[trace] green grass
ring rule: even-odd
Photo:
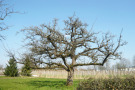
[[[38,78],[22,77],[8,77],[0,76],[0,90],[76,90],[76,88],[78,84],[80,81],[81,80],[74,80],[74,82],[73,86],[66,86],[66,79],[52,79],[42,78]]]

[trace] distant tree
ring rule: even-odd
[[[111,64],[109,60],[108,60],[105,65],[106,70],[108,70],[112,67],[110,66]]]
[[[111,69],[115,70],[116,68],[116,64],[112,65]]]
[[[115,69],[124,69],[129,67],[129,62],[130,64],[129,60],[128,60],[124,58],[123,58],[119,61],[121,62],[116,63],[115,67],[117,68]]]
[[[5,70],[4,75],[8,76],[15,77],[19,75],[17,67],[17,64],[14,58],[11,58],[8,63],[10,64],[6,66]]]
[[[14,12],[12,8],[8,6],[9,5],[5,3],[5,0],[0,0],[0,31],[2,31],[8,29],[8,27],[4,22],[4,21],[6,18],[8,16],[14,13],[17,13],[15,12]],[[0,40],[5,38],[4,37],[4,36],[0,34]]]
[[[121,33],[117,43],[114,40],[114,36],[108,33],[100,35],[99,34],[101,33],[93,32],[92,30],[88,30],[87,26],[89,26],[85,23],[82,23],[79,19],[74,16],[70,17],[66,20],[64,21],[65,27],[61,29],[59,28],[57,23],[57,19],[56,18],[53,22],[53,24],[48,24],[50,25],[43,24],[38,27],[37,26],[33,27],[26,28],[21,31],[26,32],[26,39],[28,39],[29,40],[28,45],[30,50],[35,56],[36,57],[41,56],[41,58],[39,59],[33,59],[36,63],[43,64],[46,66],[42,67],[37,67],[38,69],[43,68],[49,68],[45,65],[51,66],[49,67],[51,68],[61,68],[65,69],[68,73],[67,81],[67,85],[72,85],[73,83],[73,79],[74,71],[77,66],[99,65],[103,66],[105,62],[109,59],[113,59],[120,58],[120,53],[117,51],[119,47],[120,47],[126,44],[125,42],[120,42],[122,41],[121,38],[122,38]],[[81,59],[81,57],[82,57],[87,57],[88,59],[89,60]]]
[[[118,68],[119,70],[127,68],[126,67],[126,65],[124,64],[118,63],[117,62],[115,66],[117,70]]]
[[[24,60],[24,66],[23,66],[21,71],[21,75],[26,76],[31,76],[32,69],[31,68],[31,61],[29,57],[30,56],[26,56]]]
[[[133,58],[133,67],[135,67],[135,55]]]
[[[3,69],[3,65],[0,65],[0,70],[2,70]]]

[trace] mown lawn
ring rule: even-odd
[[[52,79],[44,78],[38,78],[22,77],[8,77],[0,76],[0,90],[76,90],[76,88],[78,84],[80,81],[81,80],[74,80],[74,82],[73,86],[68,86],[64,85],[66,84],[66,79],[54,79],[50,78]]]

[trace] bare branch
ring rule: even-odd
[[[8,16],[14,13],[19,13],[14,11],[10,8],[12,7],[10,7],[6,4],[5,3],[3,0],[0,0],[0,31],[3,31],[8,29],[10,27],[8,26],[4,23],[4,21],[6,18]],[[4,36],[0,34],[0,40],[4,39]]]
[[[72,66],[71,64],[71,67],[83,66],[96,65],[102,65],[102,63],[83,63],[85,64],[81,63],[83,64],[76,64]]]
[[[120,55],[118,51],[119,48],[123,45],[125,45],[125,43],[123,43],[121,37],[122,37],[121,34],[117,42],[119,44],[114,43],[114,35],[109,34],[111,33],[102,34],[103,36],[104,37],[99,37],[101,36],[99,32],[93,32],[92,30],[88,31],[87,26],[89,26],[85,23],[83,23],[78,19],[80,18],[75,18],[75,16],[71,17],[69,17],[69,19],[64,21],[65,25],[65,28],[63,29],[58,28],[57,21],[56,19],[54,20],[52,24],[46,25],[48,24],[43,24],[38,27],[37,26],[33,27],[26,28],[21,31],[26,32],[26,40],[27,38],[30,42],[27,44],[32,53],[34,53],[35,57],[39,55],[45,55],[49,58],[51,62],[49,63],[45,61],[49,61],[48,60],[36,62],[37,63],[44,63],[44,64],[52,66],[54,68],[60,67],[68,71],[70,71],[74,69],[74,67],[80,66],[95,65],[104,65],[105,62],[109,59],[114,58],[114,59],[119,57]],[[79,57],[81,57],[84,56],[89,57],[91,62],[89,63],[79,63],[77,62]],[[53,62],[53,60],[57,59],[60,58],[62,59],[62,62],[56,62],[58,61]],[[66,58],[71,58],[71,63],[67,63],[68,59]]]

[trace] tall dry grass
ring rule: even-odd
[[[100,71],[92,70],[76,70],[74,73],[74,79],[82,79],[91,77],[96,78],[106,78],[118,76],[122,76],[122,77],[130,75],[135,75],[135,70],[130,71],[128,70],[104,70]],[[50,78],[67,78],[68,73],[64,70],[33,70],[32,73],[33,76],[41,77]]]
[[[127,76],[134,75],[135,77],[135,70],[104,70],[100,71],[94,70],[75,70],[74,75],[74,79],[82,79],[91,77],[96,78],[106,78],[118,76],[122,77]],[[64,78],[66,79],[68,74],[67,71],[63,70],[33,70],[32,72],[32,76],[37,77],[53,78]],[[3,75],[4,70],[0,70],[0,76]]]

